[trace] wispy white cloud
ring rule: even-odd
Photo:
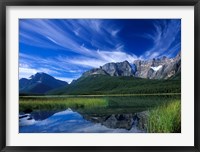
[[[49,20],[45,19],[39,19],[35,20],[21,20],[20,23],[20,28],[24,30],[20,30],[21,42],[30,45],[30,42],[34,42],[34,46],[55,48],[55,45],[60,47],[66,50],[67,51],[69,51],[90,56],[91,55],[93,54],[93,50],[86,49],[86,48],[81,46],[83,42],[78,42],[78,38],[76,37],[81,37],[83,41],[87,42],[88,43],[92,43],[93,47],[95,47],[101,49],[105,49],[106,45],[102,47],[102,43],[98,43],[98,41],[104,41],[104,43],[107,43],[114,48],[116,44],[116,43],[120,43],[118,39],[113,39],[112,41],[107,37],[111,36],[115,36],[119,31],[119,29],[110,29],[110,31],[109,32],[107,28],[103,22],[104,21],[98,20],[68,20],[67,22],[63,21],[66,28],[61,27],[57,24],[55,24]],[[49,43],[49,41],[53,42],[54,44]],[[67,29],[71,29],[70,31]]]
[[[20,52],[19,69],[19,78],[28,78],[38,72],[44,72],[51,75],[51,76],[63,78],[61,80],[65,81],[66,79],[64,79],[63,74],[64,74],[68,75],[68,81],[66,82],[70,82],[72,78],[73,79],[81,76],[81,73],[85,71],[83,69],[76,66],[76,65],[69,62],[61,61],[58,60],[57,57],[53,58],[43,58],[36,56],[32,56],[21,53]],[[67,78],[67,76],[65,77]]]
[[[125,60],[129,61],[131,63],[137,59],[145,59],[157,57],[164,55],[169,56],[177,51],[180,47],[180,43],[172,45],[176,38],[176,36],[180,31],[180,25],[171,20],[170,22],[155,22],[153,31],[151,33],[147,33],[141,36],[152,41],[154,45],[139,57],[133,54],[131,50],[125,51],[126,48],[124,43],[119,36],[121,29],[115,25],[109,27],[106,20],[89,20],[85,19],[77,20],[60,20],[62,26],[46,19],[35,19],[33,20],[20,20],[20,41],[21,43],[38,47],[50,49],[56,51],[60,49],[63,51],[67,51],[72,54],[76,54],[75,56],[61,55],[53,56],[44,58],[39,56],[40,52],[38,52],[38,56],[31,55],[20,53],[20,60],[19,67],[20,77],[28,77],[38,72],[44,72],[56,77],[56,78],[70,82],[75,78],[78,78],[82,72],[91,68],[95,68],[103,65],[109,62],[121,62]],[[65,78],[63,74],[63,73],[65,73]]]
[[[39,68],[37,69],[36,67],[36,69],[28,67],[24,68],[25,67],[19,67],[19,79],[24,78],[28,78],[26,79],[30,78],[31,75],[34,75],[39,72],[43,72],[55,77],[56,79],[68,82],[69,83],[70,83],[74,80],[80,77],[80,75],[76,76],[67,77],[59,76],[56,75],[60,75],[58,73],[49,69],[43,68]],[[68,71],[71,72],[76,72],[74,71]]]
[[[104,63],[109,62],[121,62],[126,60],[130,62],[131,63],[138,58],[137,57],[137,56],[133,54],[131,55],[124,52],[118,51],[111,51],[113,52],[107,51],[97,51],[98,56],[99,54],[100,59],[104,60],[106,62]]]
[[[96,68],[106,63],[105,62],[105,61],[99,59],[84,57],[80,57],[78,58],[70,59],[69,58],[67,62],[69,63],[83,67],[91,67]]]
[[[154,32],[145,34],[144,36],[152,40],[154,44],[152,48],[148,50],[142,55],[141,54],[140,58],[147,59],[152,58],[159,57],[163,55],[170,57],[171,57],[174,52],[177,51],[178,47],[180,50],[180,43],[176,45],[175,46],[177,47],[174,47],[174,45],[172,45],[180,32],[181,28],[180,29],[181,24],[177,24],[177,21],[175,20],[171,20],[168,22],[164,21],[160,22],[158,21],[154,23]]]
[[[120,30],[118,28],[117,30],[113,30],[111,31],[111,35],[115,37],[119,32]]]
[[[69,77],[67,77],[68,81],[66,82],[69,82],[75,78],[80,77],[84,71],[89,69],[92,68],[97,68],[109,62],[121,62],[126,60],[130,62],[131,63],[138,58],[134,55],[131,55],[121,51],[105,51],[95,50],[97,51],[92,50],[93,53],[90,57],[80,55],[80,56],[73,57],[63,56],[56,56],[53,58],[43,58],[36,56],[27,55],[22,53],[20,53],[20,61],[19,72],[20,78],[24,77],[27,78],[34,74],[38,72],[44,72],[53,76],[60,77],[62,77],[62,80],[64,80],[63,76],[60,76],[64,73],[69,73],[73,74]],[[85,46],[83,45],[82,48],[86,51],[87,51],[87,49],[83,47]],[[124,46],[117,46],[122,48]]]
[[[34,68],[27,65],[25,66],[19,66],[19,79],[24,78],[28,78],[32,75],[36,74],[38,72],[42,72],[53,75],[58,74],[59,74],[58,72],[47,68],[43,68],[39,67],[38,68]]]
[[[66,57],[58,57],[57,59],[58,61],[67,65],[67,64],[74,65],[81,67],[90,68],[97,68],[109,62],[121,62],[126,60],[130,62],[130,63],[134,63],[132,62],[138,58],[134,55],[130,55],[123,52],[117,51],[113,52],[107,51],[101,51],[97,50],[94,55],[96,57],[88,57],[80,56],[72,58]]]
[[[181,43],[177,43],[177,44],[171,47],[168,53],[169,53],[169,57],[172,57],[170,55],[174,54],[176,51],[180,51],[181,45]]]
[[[118,51],[123,51],[124,49],[124,45],[123,45],[119,43],[119,44],[116,45],[115,50]]]
[[[29,68],[25,68],[19,67],[19,79],[24,78],[28,78],[32,75],[33,75],[38,72],[36,69]]]
[[[28,35],[32,32],[33,33],[35,33],[35,37],[32,33],[32,37],[28,40],[34,41],[37,40],[40,35],[41,39],[41,43],[42,43],[44,47],[49,44],[49,43],[44,40],[45,37],[47,39],[59,46],[74,52],[83,54],[85,52],[83,51],[82,51],[80,46],[69,33],[65,32],[63,29],[49,21],[50,20],[30,20],[29,22],[27,21],[23,23],[22,21],[21,25],[21,29],[22,28],[27,31],[25,36],[23,33],[21,40],[22,39],[26,39],[27,35]],[[26,43],[30,44],[30,41],[28,41],[24,43]],[[38,43],[35,43],[35,45],[36,47]],[[26,37],[23,37],[24,36]]]

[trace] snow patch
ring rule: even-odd
[[[161,67],[162,69],[162,65],[160,65],[156,67],[151,67],[151,69],[155,70],[153,71],[158,71]]]

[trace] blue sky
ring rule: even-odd
[[[170,58],[175,56],[181,49],[181,19],[19,19],[19,78],[27,78],[36,73],[37,72],[45,72],[59,79],[69,82],[80,77],[83,72],[103,65],[109,62],[120,62],[126,60],[131,63],[135,60],[139,59],[146,60],[166,56]]]

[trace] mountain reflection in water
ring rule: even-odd
[[[146,132],[143,130],[139,130],[137,127],[138,122],[138,118],[136,115],[130,114],[120,114],[101,117],[95,116],[86,115],[75,112],[70,109],[68,109],[64,111],[36,111],[32,112],[29,114],[24,114],[19,116],[19,132],[22,133],[139,133]]]

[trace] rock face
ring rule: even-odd
[[[113,114],[107,118],[104,122],[102,122],[103,125],[110,128],[123,128],[129,130],[131,129],[134,121],[133,118],[133,114],[119,114],[115,115]]]
[[[108,63],[102,66],[102,69],[107,72],[110,76],[133,76],[134,74],[134,72],[129,62],[127,61],[123,61],[125,62],[113,63]]]
[[[42,94],[52,89],[54,89],[67,85],[67,82],[55,79],[55,78],[45,73],[36,73],[36,74],[31,76],[30,79],[23,78],[19,80],[19,93],[32,94]]]
[[[88,71],[82,74],[84,75],[81,76],[86,76],[84,77],[91,75],[99,74],[113,76],[134,76],[135,71],[134,70],[128,61],[123,61],[125,62],[112,63],[108,63],[98,68],[95,68]]]
[[[109,75],[107,72],[100,68],[96,68],[92,69],[89,71],[85,71],[87,72],[83,73],[83,76],[86,77],[92,75],[98,74],[105,75]]]
[[[170,59],[166,57],[164,57],[161,59],[157,59],[149,60],[145,61],[139,60],[134,61],[134,63],[136,67],[137,71],[136,69],[135,77],[145,78],[152,79],[167,79],[181,72],[181,53],[179,52],[175,58],[172,58]]]
[[[132,65],[127,61],[115,63],[108,63],[98,68],[95,68],[88,71],[82,74],[84,75],[81,76],[86,77],[92,75],[98,74],[102,75],[117,76],[133,76],[141,78],[154,79],[167,79],[172,77],[175,76],[181,72],[181,52],[179,52],[175,58],[168,58],[164,56],[164,57],[156,59],[148,60],[135,60]]]

